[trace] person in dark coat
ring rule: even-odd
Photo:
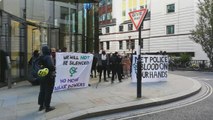
[[[120,67],[121,60],[120,59],[118,56],[118,54],[116,51],[112,56],[110,60],[110,63],[112,67],[112,72],[111,83],[114,83],[114,78],[117,73],[118,77],[119,82],[122,82],[121,78],[122,79]]]
[[[102,51],[102,54],[99,55],[98,60],[98,64],[99,78],[99,82],[101,82],[102,72],[103,74],[105,83],[106,82],[108,82],[106,79],[107,63],[107,59],[109,59],[107,57],[109,56],[107,56],[105,51]]]
[[[5,74],[7,67],[6,53],[2,50],[0,50],[0,82],[5,82],[6,78],[6,74]]]
[[[38,50],[34,50],[33,55],[28,63],[29,67],[28,65],[29,69],[28,67],[29,71],[29,76],[28,81],[33,85],[39,85],[39,80],[40,82],[39,78],[37,78],[33,77],[32,73],[33,65],[32,67],[33,61],[35,61],[39,56],[40,55]]]
[[[98,59],[96,55],[94,53],[93,59],[91,72],[91,76],[92,78],[95,77],[96,79],[96,73],[97,69],[96,71],[97,67],[97,63]],[[93,74],[94,72],[94,76]]]
[[[47,46],[43,46],[45,47],[42,47],[42,51],[43,55],[41,57],[41,64],[45,67],[43,68],[47,68],[49,69],[49,73],[45,76],[41,78],[40,85],[40,90],[38,100],[38,104],[40,105],[39,110],[40,111],[41,111],[45,108],[46,110],[44,111],[48,112],[51,111],[55,109],[55,107],[51,107],[50,104],[53,90],[55,82],[55,77],[54,72],[55,74],[55,68],[52,57],[51,56],[51,51]]]

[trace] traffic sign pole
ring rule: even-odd
[[[138,10],[130,12],[129,13],[130,18],[136,29],[136,31],[137,29],[139,33],[138,42],[139,40],[138,45],[138,52],[137,67],[137,98],[141,98],[142,81],[142,70],[141,65],[142,67],[141,56],[141,24],[143,24],[143,21],[146,15],[147,11],[147,9],[140,9],[142,10]]]
[[[139,40],[138,45],[139,49],[138,53],[139,51],[138,55],[137,66],[137,98],[141,98],[141,94],[142,84],[141,86],[142,82],[141,84],[142,78],[142,76],[141,71],[142,73],[141,67],[141,63],[142,65],[141,60],[141,25],[140,25],[138,30],[139,34]]]

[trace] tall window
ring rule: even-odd
[[[123,48],[123,41],[119,41],[119,49],[122,50]]]
[[[109,27],[104,28],[106,29],[106,33],[109,33],[110,32]]]
[[[175,33],[175,29],[174,25],[167,25],[166,28],[166,34],[174,34]]]
[[[133,30],[133,24],[128,24],[128,28],[129,32],[131,30]]]
[[[106,43],[106,49],[109,50],[110,48],[110,42],[108,40]]]
[[[131,45],[130,47],[131,44],[131,41],[129,40],[127,40],[126,43],[126,47],[127,49],[131,49]]]
[[[119,26],[119,31],[123,31],[123,26]]]
[[[103,42],[100,42],[100,47],[103,51]]]
[[[61,5],[60,9],[61,15],[60,13],[60,18],[64,20],[70,19],[68,18],[69,16],[69,9],[65,7],[62,7]]]
[[[171,4],[167,5],[167,13],[171,13],[175,12],[175,4]]]
[[[131,48],[132,50],[135,49],[135,40],[132,40],[131,43]]]

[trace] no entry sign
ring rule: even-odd
[[[147,12],[147,9],[140,9],[142,10],[138,10],[130,12],[129,11],[129,15],[130,17],[132,22],[137,30],[138,30],[138,29],[140,26]]]

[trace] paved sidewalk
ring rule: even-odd
[[[151,83],[147,83],[142,85],[142,98],[137,100],[136,93],[136,84],[131,82],[130,78],[125,80],[121,83],[115,81],[114,85],[109,82],[101,82],[96,89],[98,79],[90,79],[91,87],[80,89],[74,89],[53,93],[51,105],[56,107],[56,109],[50,112],[46,113],[44,111],[38,112],[37,98],[39,91],[39,86],[31,86],[27,81],[18,83],[14,85],[12,89],[6,89],[8,87],[0,88],[0,120],[40,120],[53,119],[57,120],[76,119],[83,119],[86,115],[86,117],[91,116],[102,115],[113,112],[118,112],[132,109],[141,108],[157,105],[182,99],[198,92],[201,88],[201,84],[195,80],[185,77],[172,74],[169,74],[168,80],[167,82]]]

